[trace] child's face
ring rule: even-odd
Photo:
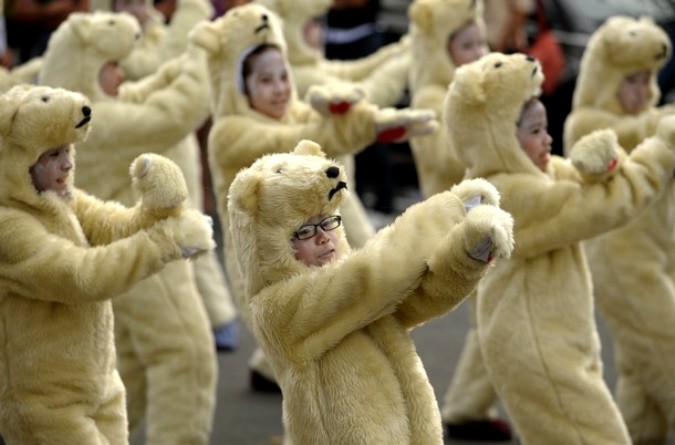
[[[341,223],[340,220],[336,220],[334,216],[325,215],[321,215],[310,219],[301,226],[296,233],[305,234],[305,236],[309,236],[315,228],[316,231],[314,235],[305,239],[299,239],[295,234],[292,239],[292,245],[295,251],[295,258],[308,266],[322,267],[336,258],[337,234],[335,230]]]
[[[479,59],[484,55],[488,53],[488,48],[485,39],[481,36],[479,28],[476,23],[469,23],[454,33],[448,44],[448,51],[452,60],[457,67],[474,61]]]
[[[522,148],[531,160],[540,170],[545,171],[550,159],[552,139],[547,130],[547,121],[546,110],[543,104],[537,100],[525,109],[517,126],[516,132],[517,138]]]
[[[280,120],[285,114],[291,93],[291,86],[287,68],[279,50],[270,48],[251,59],[251,72],[245,79],[250,107],[267,116]]]
[[[627,74],[622,81],[618,93],[618,99],[624,111],[629,114],[637,114],[643,111],[647,106],[651,98],[650,83],[651,73],[648,69]]]
[[[30,167],[31,178],[35,188],[40,192],[51,190],[55,191],[59,196],[68,197],[70,193],[67,182],[68,177],[73,165],[69,157],[70,146],[63,146],[51,149],[42,154],[34,165]]]
[[[118,95],[118,89],[125,79],[124,71],[119,67],[117,62],[110,61],[106,63],[99,72],[98,80],[102,90],[108,95],[115,97]]]

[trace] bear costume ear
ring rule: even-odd
[[[431,7],[426,4],[414,1],[410,5],[408,11],[408,16],[411,21],[420,29],[426,33],[431,27],[433,16],[433,12]]]
[[[217,54],[221,48],[221,42],[217,31],[216,31],[214,23],[209,21],[203,21],[196,25],[189,33],[189,40],[197,46],[202,48],[210,54]]]
[[[16,94],[4,94],[0,96],[0,137],[5,138],[9,136],[14,118],[16,114],[20,101],[16,100]],[[28,88],[28,85],[20,85],[14,87],[9,91],[15,92],[19,89],[24,89]]]
[[[237,175],[231,187],[228,199],[230,208],[238,210],[250,215],[255,214],[259,195],[264,180],[264,176],[262,172],[249,168],[241,170]]]
[[[84,42],[89,42],[91,35],[91,28],[90,21],[91,13],[84,13],[76,12],[69,15],[68,21],[71,25],[71,27],[79,39]]]
[[[468,69],[470,65],[466,65],[457,69],[454,80],[450,85],[451,90],[453,90],[455,95],[462,99],[464,103],[477,105],[485,102],[486,98],[485,92],[483,86],[485,76],[483,70],[478,70]]]
[[[301,140],[298,144],[293,151],[294,154],[320,156],[325,158],[326,156],[322,150],[320,145],[310,140]]]

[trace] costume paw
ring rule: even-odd
[[[352,106],[363,99],[365,95],[362,89],[350,84],[334,82],[326,85],[315,85],[310,88],[307,93],[307,102],[323,116],[345,114],[350,110]]]
[[[495,186],[483,178],[475,178],[466,180],[465,180],[452,187],[450,191],[459,197],[464,203],[467,211],[480,204],[485,204],[495,206],[499,206],[500,200],[500,196]]]
[[[215,244],[213,237],[213,222],[212,218],[194,209],[186,209],[178,216],[169,218],[159,223],[165,225],[171,232],[176,243],[180,248],[183,258],[191,258],[214,248]]]
[[[514,247],[513,232],[513,219],[511,215],[498,207],[487,205],[479,205],[472,209],[467,215],[464,225],[464,240],[466,251],[474,259],[488,263],[495,258],[509,258]]]
[[[151,153],[147,153],[137,157],[130,166],[130,173],[134,187],[139,191],[144,208],[176,208],[181,206],[188,196],[187,186],[182,171],[174,162],[163,156]]]
[[[619,145],[616,133],[610,129],[604,129],[595,131],[583,137],[572,147],[570,157],[572,163],[578,171],[585,175],[598,176],[603,176],[608,173],[615,172],[621,161],[621,149]]]
[[[379,142],[400,142],[413,137],[426,135],[434,131],[438,128],[438,124],[435,114],[432,110],[416,109],[405,108],[407,109],[384,108],[377,111],[375,118],[377,138]]]

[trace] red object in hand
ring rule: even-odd
[[[331,113],[334,114],[344,114],[349,111],[350,107],[351,109],[351,104],[348,102],[342,101],[344,102],[335,103],[331,103],[329,107]]]
[[[394,142],[399,140],[405,136],[406,129],[403,125],[399,127],[395,127],[385,130],[381,132],[377,135],[377,140],[380,142]]]
[[[609,162],[607,167],[608,169],[608,171],[612,171],[617,166],[618,162],[618,160],[616,159],[614,159]]]

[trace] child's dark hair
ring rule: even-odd
[[[249,94],[249,92],[246,84],[246,80],[253,70],[252,65],[253,60],[259,55],[270,49],[277,50],[281,52],[281,48],[277,45],[272,43],[262,43],[256,47],[247,54],[243,61],[241,71],[242,69],[241,76],[243,87],[243,93],[247,95]]]

